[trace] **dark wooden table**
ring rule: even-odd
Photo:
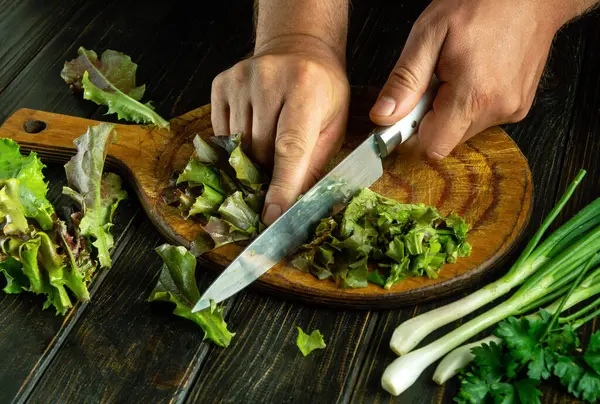
[[[145,302],[155,283],[162,263],[152,249],[165,242],[154,229],[134,198],[121,206],[116,219],[117,246],[112,270],[101,273],[94,281],[92,302],[76,306],[64,319],[41,309],[42,299],[28,294],[6,295],[0,292],[0,402],[168,402],[312,403],[393,401],[410,403],[449,402],[458,387],[454,382],[440,388],[431,382],[432,368],[406,393],[395,400],[379,387],[382,370],[395,358],[388,345],[394,327],[403,320],[444,303],[440,302],[388,311],[342,311],[293,303],[247,290],[227,303],[227,322],[237,335],[227,350],[202,342],[203,332],[192,323],[171,315],[172,306]],[[177,1],[91,0],[0,0],[0,123],[20,106],[103,120],[104,109],[71,95],[59,76],[63,62],[74,57],[79,46],[100,51],[109,48],[127,52],[139,65],[139,81],[148,85],[147,94],[164,117],[172,117],[209,102],[212,77],[252,51],[252,1],[222,0],[192,12],[200,2]],[[523,122],[505,128],[527,155],[534,175],[535,207],[528,235],[535,229],[580,167],[590,172],[558,223],[599,195],[600,167],[600,18],[598,14],[585,17],[563,29],[557,36],[545,76],[532,111]],[[428,2],[354,0],[348,44],[348,69],[352,84],[381,86],[398,56],[412,24]],[[328,348],[303,358],[295,347],[296,327],[321,330],[327,339]],[[50,197],[58,208],[66,201],[59,193],[66,180],[61,166],[48,166],[46,173],[51,185]],[[545,401],[564,402],[567,398],[559,390],[545,384]],[[201,287],[205,287],[215,276],[200,270]],[[582,331],[587,335],[596,327],[593,321]],[[435,335],[457,326],[453,323]]]

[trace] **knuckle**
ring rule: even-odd
[[[400,65],[396,65],[390,74],[387,84],[393,88],[401,88],[408,89],[414,92],[418,91],[419,87],[419,80],[415,71],[410,68],[406,66]]]
[[[231,76],[235,81],[239,83],[243,83],[247,80],[248,76],[248,66],[246,62],[247,61],[243,61],[238,63],[231,68],[230,69]]]
[[[275,140],[275,154],[276,158],[288,161],[293,161],[301,159],[305,155],[307,147],[307,142],[305,134],[299,130],[291,129],[281,133]]]
[[[313,85],[316,77],[318,77],[322,70],[322,68],[317,62],[306,60],[299,63],[296,69],[295,74],[295,81],[297,86],[303,87],[307,87]]]
[[[277,63],[271,55],[263,56],[256,60],[255,65],[253,71],[253,76],[256,80],[256,81],[262,85],[266,85],[273,82],[276,75],[277,69]]]

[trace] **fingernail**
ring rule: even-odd
[[[371,112],[375,115],[384,116],[389,116],[395,111],[396,107],[396,101],[392,98],[387,96],[383,96],[379,98],[373,107]]]
[[[266,225],[270,225],[271,224],[282,214],[282,210],[280,206],[276,204],[271,204],[266,207],[263,219]]]

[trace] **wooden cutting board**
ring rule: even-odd
[[[394,307],[437,298],[473,285],[488,271],[499,264],[516,245],[528,223],[532,204],[532,180],[527,161],[515,143],[498,127],[493,127],[476,136],[458,148],[442,162],[428,162],[397,153],[384,160],[384,175],[370,189],[402,202],[423,203],[435,206],[444,214],[455,211],[464,217],[471,226],[472,255],[445,266],[437,279],[417,278],[408,279],[388,290],[375,285],[360,289],[340,289],[331,281],[322,281],[282,263],[261,277],[253,286],[289,298],[335,306],[378,309]],[[163,204],[160,194],[173,172],[182,170],[193,150],[192,139],[197,133],[206,138],[212,135],[209,104],[172,120],[170,132],[136,125],[117,125],[118,142],[109,148],[106,167],[121,174],[135,190],[146,212],[157,228],[170,242],[188,246],[201,230],[200,226],[181,218],[177,209]],[[75,152],[73,140],[85,132],[89,126],[100,122],[80,118],[21,108],[0,127],[0,136],[15,139],[23,149],[36,151],[45,162],[65,163]],[[372,127],[366,117],[373,91],[362,88],[354,91],[346,143],[332,164],[339,161],[358,145]],[[203,256],[204,267],[221,270],[241,251],[242,245],[229,245]]]

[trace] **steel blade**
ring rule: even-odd
[[[254,240],[223,272],[205,292],[191,312],[196,312],[209,307],[211,300],[218,303],[232,296],[253,282],[308,240],[313,230],[322,218],[329,216],[334,205],[345,204],[360,190],[372,184],[383,175],[382,161],[378,154],[374,138],[372,135],[324,177],[285,213]]]

